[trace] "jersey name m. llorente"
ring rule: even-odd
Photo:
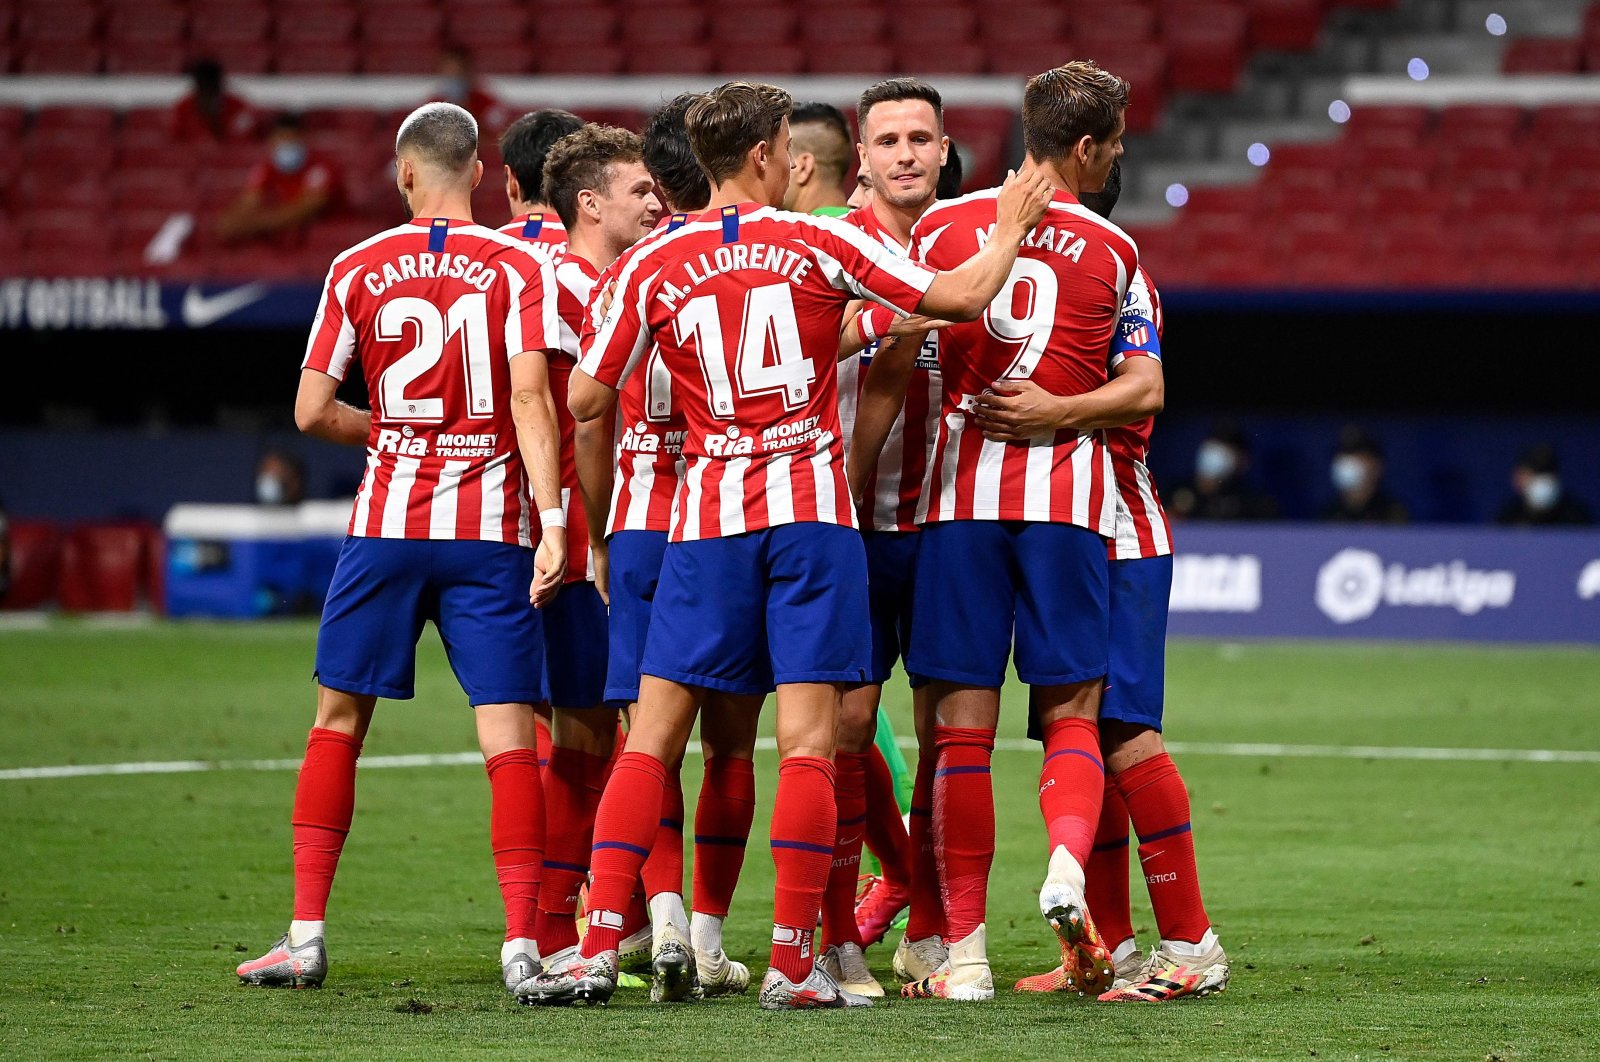
[[[494,541],[531,545],[529,492],[510,407],[510,359],[526,351],[557,350],[559,341],[553,273],[516,240],[480,225],[443,219],[417,219],[364,240],[336,257],[326,279],[303,364],[342,381],[354,362],[363,372],[373,407],[366,470],[354,504],[349,534],[357,537]]]
[[[653,342],[642,367],[627,378],[618,395],[616,462],[607,535],[620,531],[670,532],[673,505],[682,471],[682,444],[688,430],[679,403],[675,402],[671,378],[662,362],[658,348]],[[581,347],[588,348],[601,322],[601,310],[608,290],[614,294],[616,281],[634,255],[646,248],[655,237],[681,228],[689,219],[682,213],[661,217],[651,235],[630,247],[601,273],[586,313]]]
[[[1030,379],[1054,395],[1089,393],[1107,381],[1107,355],[1125,294],[1137,266],[1137,248],[1127,233],[1081,206],[1071,194],[1057,190],[1042,222],[1027,236],[1004,287],[978,320],[943,329],[938,342],[943,386],[941,419],[919,510],[919,522],[979,519],[1069,523],[1111,537],[1115,530],[1115,505],[1109,452],[1096,432],[1062,431],[1023,442],[1004,443],[985,439],[972,413],[974,398],[1002,380]],[[949,269],[973,256],[985,243],[996,225],[998,188],[935,204],[912,229],[913,257],[936,269]]]
[[[612,305],[580,363],[581,370],[615,388],[640,367],[655,341],[686,420],[685,471],[674,503],[672,541],[729,536],[795,522],[821,522],[857,526],[845,476],[836,375],[838,336],[845,307],[853,298],[868,298],[904,313],[914,312],[935,273],[894,254],[875,239],[836,219],[796,214],[749,202],[709,212],[643,247],[621,272]]]
[[[556,259],[554,270],[556,281],[561,344],[560,354],[550,358],[549,377],[560,435],[559,446],[562,504],[567,520],[568,564],[565,582],[581,582],[593,577],[589,546],[586,510],[583,506],[575,459],[576,424],[568,405],[571,372],[576,366],[585,316],[599,273],[592,263],[578,255],[564,253]]]
[[[1154,418],[1147,417],[1127,425],[1104,430],[1104,436],[1110,452],[1117,495],[1116,533],[1107,550],[1112,561],[1163,556],[1172,553],[1171,528],[1147,465],[1149,444]],[[1147,356],[1161,362],[1164,320],[1158,291],[1141,265],[1129,286],[1112,346],[1109,368],[1114,369],[1129,357]]]
[[[567,249],[568,234],[557,214],[546,211],[520,215],[497,231],[521,239],[536,257],[554,267]]]
[[[868,487],[872,498],[870,521],[873,531],[916,531],[916,514],[926,471],[928,454],[938,425],[941,385],[937,362],[937,333],[929,333],[924,339],[908,382],[906,398],[889,432]],[[876,344],[839,364],[841,419],[848,446],[853,437],[856,409]],[[909,252],[882,225],[870,205],[848,214],[844,219],[880,241],[893,252],[904,256]]]

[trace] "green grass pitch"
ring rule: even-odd
[[[270,992],[237,986],[231,966],[270,945],[286,923],[291,885],[288,816],[294,775],[279,769],[0,781],[0,1047],[15,1058],[107,1056],[734,1058],[1310,1058],[1565,1059],[1600,1055],[1600,764],[1221,753],[1201,747],[1177,756],[1193,793],[1195,833],[1208,908],[1235,965],[1226,995],[1154,1008],[1013,995],[1011,981],[1054,962],[1034,901],[1045,855],[1035,796],[1037,751],[996,753],[999,843],[990,897],[991,953],[1002,992],[991,1006],[890,1000],[872,1012],[763,1015],[748,998],[666,1008],[626,989],[606,1011],[544,1011],[517,1007],[498,986],[499,902],[487,846],[487,784],[475,766],[363,770],[356,819],[330,909],[332,976],[322,992]],[[1571,649],[1182,642],[1170,650],[1169,737],[1176,743],[1600,750],[1600,653]],[[158,624],[128,629],[60,622],[0,632],[0,769],[72,763],[299,758],[311,712],[311,625]],[[423,638],[417,701],[381,705],[367,754],[459,752],[473,748],[472,724],[431,632]],[[773,880],[761,809],[729,931],[729,951],[763,969]],[[759,793],[771,808],[773,754],[758,759]],[[1002,736],[1021,737],[1020,701],[1012,689]],[[902,683],[888,697],[901,733],[910,733]],[[1153,923],[1136,881],[1135,923],[1148,941]],[[879,977],[892,981],[886,946],[868,952]]]

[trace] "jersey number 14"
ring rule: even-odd
[[[787,411],[802,409],[809,401],[817,367],[803,350],[789,283],[753,287],[746,292],[738,345],[731,364],[725,348],[722,320],[716,295],[702,295],[687,302],[673,320],[678,346],[693,345],[698,354],[707,386],[707,397],[712,415],[719,419],[735,419],[735,383],[740,399],[778,393]]]

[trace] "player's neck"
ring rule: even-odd
[[[917,221],[932,203],[933,199],[916,206],[901,207],[889,202],[881,196],[873,196],[870,207],[881,227],[903,247],[909,247],[911,231]]]
[[[512,213],[514,217],[520,217],[537,214],[554,214],[553,208],[548,204],[541,202],[517,201],[512,205]]]
[[[576,227],[568,231],[567,255],[581,258],[586,261],[598,271],[602,270],[618,257],[620,250],[614,252],[600,230],[586,225],[580,222]]]
[[[837,188],[829,188],[814,182],[799,189],[792,210],[801,213],[813,213],[822,208],[839,208],[848,206],[843,197],[837,194]]]
[[[1025,158],[1024,167],[1034,169],[1044,175],[1049,183],[1055,188],[1067,191],[1075,197],[1079,196],[1081,187],[1081,176],[1070,160],[1060,160],[1040,161],[1030,154]]]
[[[713,187],[707,210],[716,210],[731,205],[735,206],[750,203],[765,205],[768,201],[765,187],[760,179],[752,172],[740,172]]]
[[[468,222],[474,221],[471,206],[470,191],[456,188],[427,189],[413,189],[409,205],[414,218],[443,218]]]

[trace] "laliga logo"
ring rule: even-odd
[[[1600,597],[1600,560],[1592,560],[1582,569],[1577,582],[1577,593],[1580,599],[1587,601]]]
[[[1397,562],[1386,567],[1375,552],[1348,548],[1334,555],[1319,571],[1315,595],[1316,606],[1335,623],[1352,623],[1372,616],[1380,604],[1403,607],[1449,607],[1464,615],[1474,615],[1486,608],[1506,608],[1512,601],[1515,589],[1515,573],[1504,570],[1474,570],[1460,560],[1412,570]]]

